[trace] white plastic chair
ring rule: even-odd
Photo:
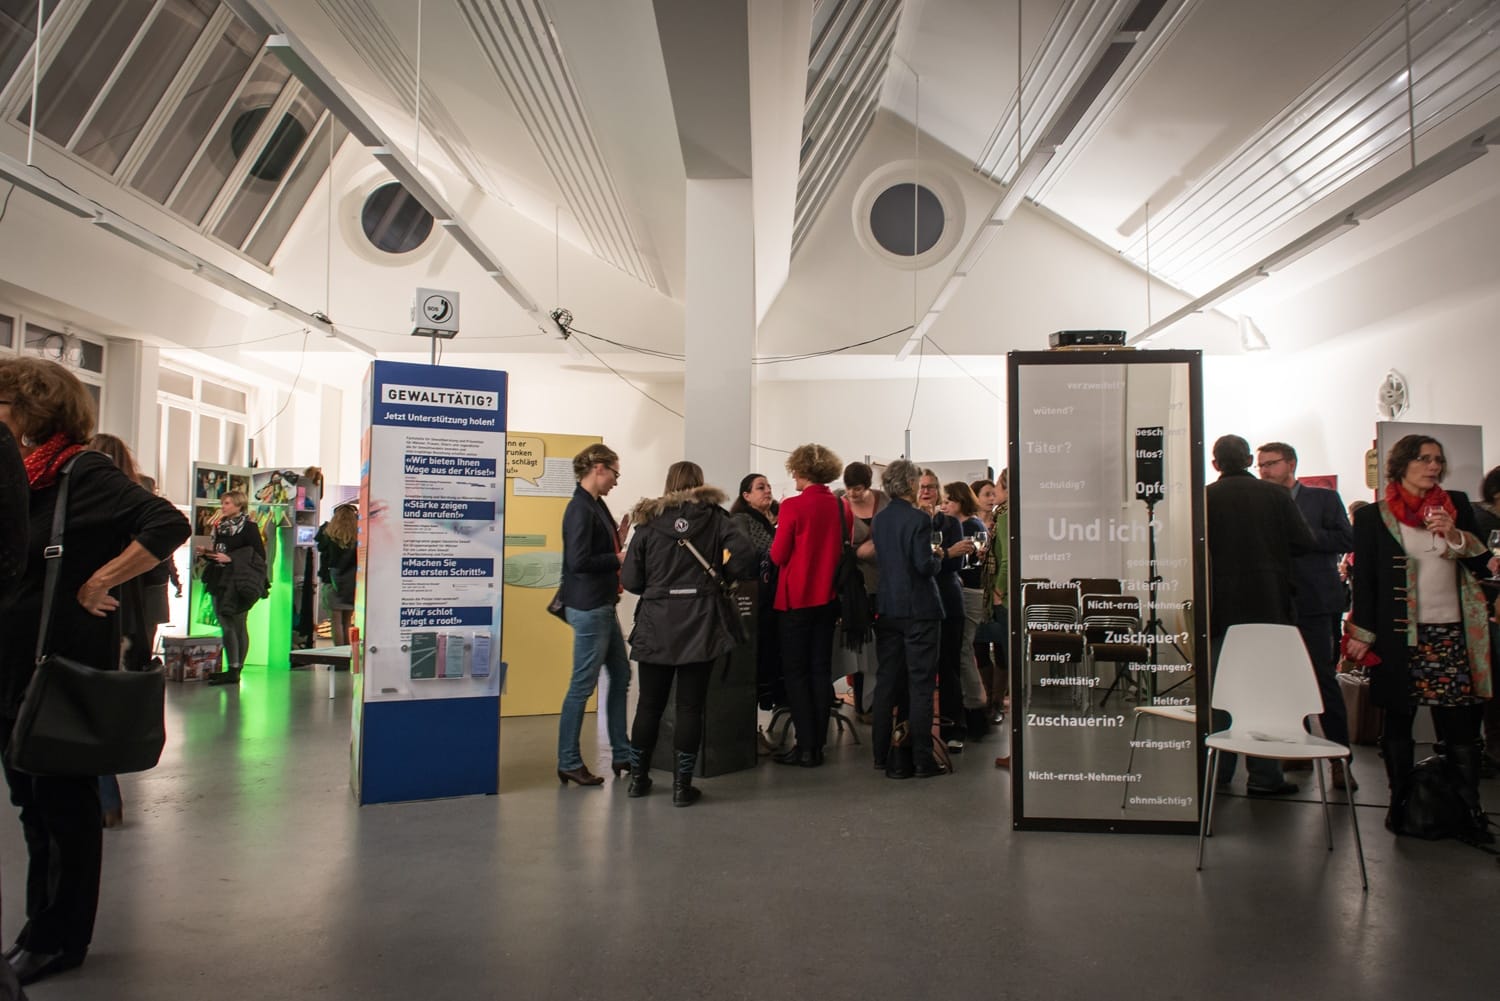
[[[1322,712],[1323,707],[1314,672],[1300,634],[1295,625],[1239,624],[1228,629],[1215,672],[1212,706],[1232,714],[1231,728],[1207,736],[1208,759],[1203,796],[1205,807],[1200,825],[1198,869],[1202,870],[1205,836],[1211,834],[1219,755],[1224,752],[1281,760],[1311,760],[1317,775],[1329,851],[1334,848],[1323,766],[1324,759],[1352,761],[1349,747],[1306,733],[1303,723],[1305,717]],[[1369,888],[1353,794],[1348,798],[1363,886]]]

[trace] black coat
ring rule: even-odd
[[[1345,611],[1347,593],[1338,571],[1339,556],[1353,550],[1353,530],[1342,499],[1336,491],[1299,484],[1293,495],[1294,501],[1305,520],[1314,540],[1313,550],[1294,556],[1293,577],[1296,589],[1296,608],[1299,616],[1340,615]]]
[[[1223,635],[1231,625],[1243,623],[1296,624],[1292,556],[1315,549],[1313,536],[1287,489],[1241,471],[1224,474],[1206,489],[1207,541],[1211,580],[1209,620],[1211,635]]]
[[[8,427],[0,423],[0,583],[19,575],[24,569],[26,561],[27,517],[29,487],[23,461],[16,443]]]
[[[136,540],[157,558],[165,558],[188,538],[191,528],[186,518],[166,499],[154,495],[129,478],[101,453],[81,452],[71,466],[67,519],[52,633],[52,650],[84,663],[113,667],[118,663],[122,628],[119,614],[94,617],[77,602],[78,591],[94,573]],[[13,717],[33,671],[45,573],[43,551],[48,544],[58,491],[57,484],[29,492],[27,528],[27,561],[23,575],[0,595],[0,714]]]
[[[214,550],[229,555],[230,563],[208,562],[203,573],[205,586],[213,601],[216,614],[232,615],[247,611],[268,592],[267,561],[259,526],[247,515],[243,529],[235,533],[228,532],[224,522],[215,527]]]
[[[357,570],[357,543],[346,547],[341,545],[327,534],[328,524],[324,523],[316,534],[315,543],[319,556],[318,576],[323,582],[332,586],[338,603],[352,607],[355,597]]]
[[[946,615],[936,579],[944,561],[932,550],[933,519],[903,499],[892,498],[889,504],[874,517],[871,536],[875,546],[879,571],[877,606],[882,616],[940,621]]]
[[[616,525],[603,498],[593,498],[580,484],[565,509],[562,526],[563,544],[563,560],[560,598],[566,607],[585,611],[616,603],[618,598],[620,563],[615,539]]]
[[[639,503],[631,516],[636,527],[621,570],[621,580],[626,590],[641,596],[630,638],[632,658],[641,662],[673,665],[711,661],[734,647],[716,606],[720,599],[716,584],[681,540],[686,539],[727,579],[737,580],[754,574],[756,555],[722,506],[726,495],[716,487],[704,486]]]
[[[1346,631],[1368,642],[1382,662],[1371,669],[1371,696],[1376,705],[1387,709],[1411,704],[1411,674],[1409,666],[1408,597],[1409,579],[1405,549],[1383,520],[1380,504],[1371,504],[1356,512],[1353,523],[1355,545],[1352,584],[1352,605]],[[1448,491],[1456,510],[1455,527],[1474,535],[1478,527],[1466,495],[1456,491]],[[1467,573],[1479,579],[1487,575],[1487,554],[1455,560],[1455,574]]]

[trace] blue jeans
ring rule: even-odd
[[[630,667],[622,634],[613,603],[591,610],[565,609],[567,621],[574,632],[574,655],[571,682],[562,704],[558,743],[558,766],[560,770],[573,770],[584,765],[579,748],[579,740],[587,701],[597,687],[601,666],[608,671],[608,690],[604,708],[613,761],[626,761],[629,755],[626,720]]]

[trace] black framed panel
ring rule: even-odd
[[[1008,366],[1012,776],[1013,824],[1017,829],[1192,834],[1198,830],[1209,700],[1201,352],[1103,349],[1010,353]]]

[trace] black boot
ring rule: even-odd
[[[1460,793],[1468,811],[1471,824],[1471,834],[1463,839],[1478,844],[1493,844],[1495,839],[1488,829],[1488,820],[1481,806],[1479,795],[1479,786],[1483,749],[1480,743],[1449,743],[1446,754],[1461,779]]]
[[[982,707],[977,709],[966,709],[965,714],[967,726],[967,736],[969,741],[978,742],[984,739],[990,729],[989,712],[986,708]]]
[[[639,748],[632,743],[629,747],[629,767],[630,777],[626,795],[631,798],[638,798],[647,795],[652,787],[653,782],[650,776],[651,750]]]
[[[1386,829],[1399,835],[1404,830],[1404,801],[1407,783],[1414,764],[1415,743],[1409,738],[1385,738],[1380,742],[1390,790],[1390,805],[1385,820]]]
[[[702,791],[693,787],[692,781],[697,761],[697,753],[677,751],[676,756],[676,768],[673,785],[673,806],[678,807],[690,806],[699,799]]]

